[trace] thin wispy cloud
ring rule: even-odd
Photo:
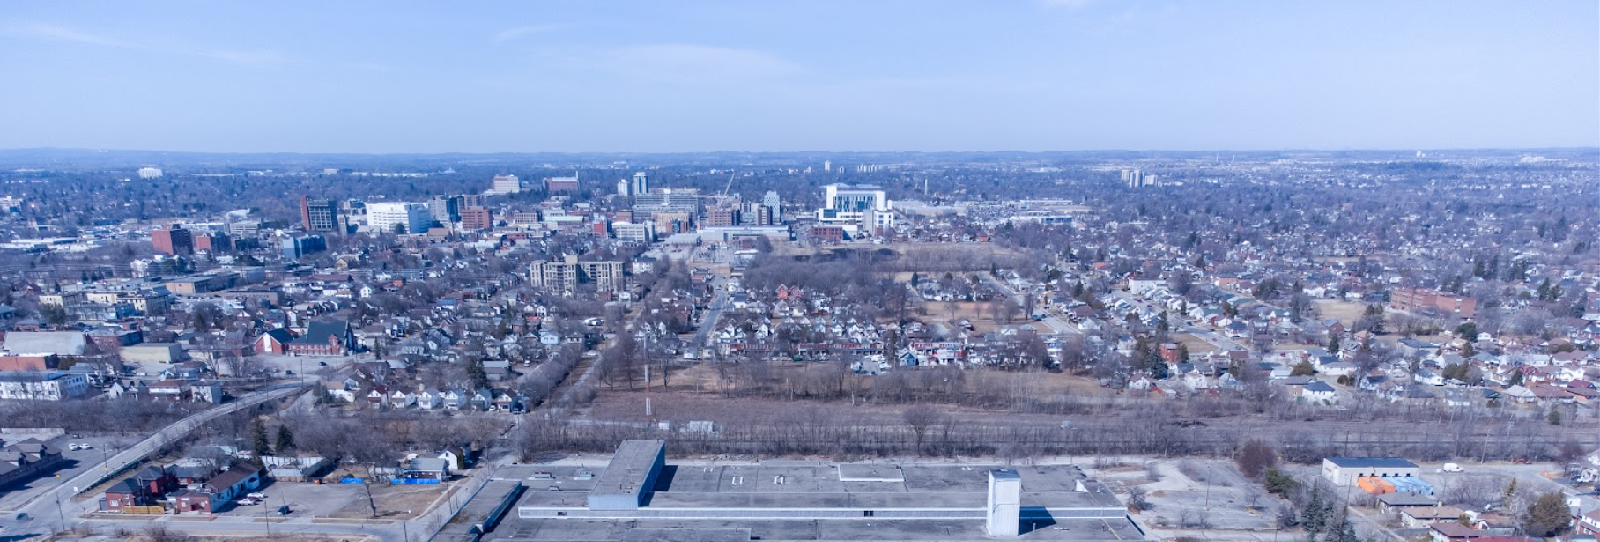
[[[129,42],[101,35],[86,32],[66,27],[40,23],[34,23],[7,28],[7,34],[44,40],[85,44],[124,48],[143,48]]]
[[[1080,9],[1088,6],[1094,2],[1094,0],[1037,0],[1039,4],[1045,7],[1050,8]]]
[[[253,66],[288,63],[291,59],[277,52],[224,49],[213,49],[164,44],[148,41],[131,40],[98,34],[64,26],[42,23],[32,23],[5,28],[5,34],[44,41],[79,44],[207,58],[235,64]]]
[[[498,42],[504,42],[511,41],[525,36],[549,32],[561,28],[562,25],[548,24],[541,25],[529,25],[510,28],[497,33],[493,36],[493,41]]]
[[[654,44],[622,48],[611,51],[604,60],[604,65],[622,75],[640,77],[666,82],[685,83],[712,83],[732,81],[754,81],[788,77],[804,74],[810,70],[775,55],[755,50],[686,44]]]

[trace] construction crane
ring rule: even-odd
[[[730,172],[730,176],[726,184],[724,189],[721,193],[722,198],[726,198],[730,189],[731,189],[731,185],[736,175],[736,171]]]

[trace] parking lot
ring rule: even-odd
[[[359,496],[362,506],[366,507],[364,490],[361,485],[316,484],[289,482],[270,482],[255,491],[265,493],[268,497],[265,503],[257,505],[245,505],[231,504],[216,515],[223,516],[251,516],[276,515],[280,506],[289,506],[294,516],[328,517],[335,511],[343,509],[355,503]]]
[[[65,435],[47,442],[60,448],[66,460],[62,465],[28,481],[0,489],[0,511],[10,511],[19,509],[28,501],[46,490],[91,468],[101,468],[106,457],[137,441],[138,437],[84,435],[83,438],[74,438],[70,435]],[[25,439],[28,435],[5,435],[7,443]],[[89,449],[70,450],[72,443],[88,444]]]
[[[294,379],[303,374],[308,378],[312,378],[319,374],[329,370],[336,370],[362,358],[358,356],[326,357],[277,355],[272,354],[259,354],[254,356],[264,369],[268,369],[273,378]],[[161,372],[171,368],[172,364],[156,362],[143,362],[132,360],[124,360],[125,374],[149,382],[157,381]],[[207,364],[215,369],[214,363]]]

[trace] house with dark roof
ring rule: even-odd
[[[249,492],[259,488],[263,482],[260,468],[241,463],[234,463],[229,467],[193,489],[185,489],[172,496],[178,513],[214,513],[230,502]]]
[[[28,439],[0,448],[0,488],[38,476],[64,461],[61,450],[36,439]]]
[[[101,510],[119,512],[125,507],[138,506],[147,506],[156,496],[152,495],[134,479],[124,479],[114,484],[106,490],[100,504]]]
[[[310,322],[305,334],[288,344],[288,353],[295,355],[324,356],[344,356],[355,349],[355,339],[350,325],[347,321],[327,320]]]

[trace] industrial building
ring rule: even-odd
[[[832,540],[959,540],[1024,538],[1046,540],[1143,540],[1143,535],[1128,517],[1126,508],[1105,485],[1088,478],[1075,466],[1059,465],[1006,468],[995,465],[859,463],[833,463],[813,461],[769,461],[729,464],[667,464],[663,440],[624,441],[597,477],[585,467],[535,465],[525,474],[527,489],[516,504],[515,513],[482,539],[503,541],[650,540],[738,541],[785,539]]]
[[[1419,466],[1405,459],[1394,457],[1329,457],[1324,459],[1322,472],[1325,478],[1337,486],[1345,486],[1357,483],[1359,478],[1371,477],[1378,478],[1414,478],[1420,475]]]

